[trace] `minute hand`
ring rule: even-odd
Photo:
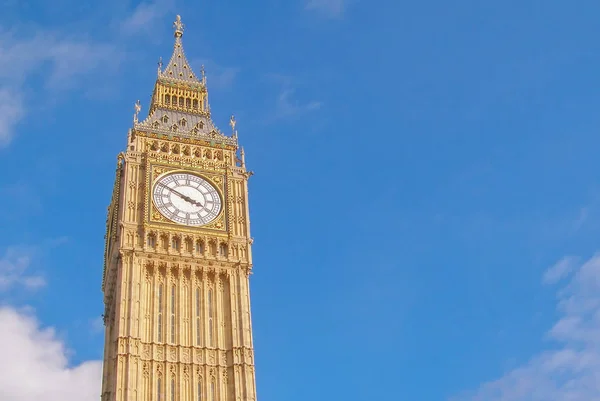
[[[162,185],[170,191],[181,197],[184,200],[197,206],[203,206],[189,197],[183,194],[178,191],[163,184]]]

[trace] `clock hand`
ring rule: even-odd
[[[161,185],[182,198],[184,200],[197,206],[201,207],[204,206],[200,203],[185,195],[174,189],[169,187],[164,184],[161,183]]]
[[[174,193],[180,197],[184,200],[190,202],[190,203],[192,202],[191,198],[190,198],[176,190],[167,186],[167,185],[161,183],[161,185],[173,193]]]

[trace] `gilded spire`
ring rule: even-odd
[[[135,107],[134,124],[135,130],[157,133],[172,136],[203,139],[210,142],[237,146],[237,135],[235,119],[232,115],[230,122],[233,136],[226,136],[216,127],[211,118],[210,106],[208,102],[208,92],[206,86],[206,76],[202,65],[200,78],[196,76],[192,70],[183,50],[182,39],[184,31],[184,25],[179,14],[173,24],[174,32],[174,49],[170,60],[163,69],[162,59],[158,65],[158,74],[149,108],[148,116],[142,121],[137,120],[141,106],[138,102]]]
[[[183,34],[184,26],[182,22],[181,23],[181,19],[180,15],[178,15],[176,16],[176,20],[173,24],[173,26],[175,30],[174,34],[175,38],[181,37]]]
[[[178,14],[173,24],[175,41],[173,53],[171,58],[164,70],[159,72],[159,76],[162,78],[168,78],[189,83],[193,83],[198,84],[203,82],[198,79],[192,70],[183,50],[182,39],[184,30],[184,26],[179,15]]]

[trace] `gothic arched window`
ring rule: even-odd
[[[163,301],[164,303],[163,296],[163,284],[159,284],[158,293],[158,305],[157,328],[157,342],[162,342],[163,340]]]
[[[228,249],[227,244],[223,243],[221,243],[219,247],[219,256],[223,257],[227,257],[228,255]]]
[[[195,298],[195,303],[196,331],[196,344],[198,347],[201,343],[202,334],[201,321],[201,306],[200,289],[196,288],[195,294],[196,300]]]
[[[175,315],[176,307],[176,289],[175,285],[172,285],[171,290],[171,320],[170,325],[171,343],[175,343],[176,333],[176,313]]]
[[[208,290],[207,300],[208,306],[207,304],[208,310],[208,334],[209,338],[208,345],[212,347],[214,345],[213,342],[213,308],[212,289]]]

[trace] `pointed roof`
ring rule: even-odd
[[[159,77],[162,78],[172,79],[189,83],[193,83],[197,84],[202,83],[193,72],[183,50],[182,39],[184,29],[184,25],[181,21],[180,15],[176,15],[176,21],[173,23],[175,40],[173,53],[169,62],[164,70],[159,70]]]
[[[237,146],[237,135],[227,136],[217,128],[211,118],[210,108],[208,102],[204,69],[200,79],[194,74],[184,53],[181,39],[183,34],[184,26],[178,14],[173,25],[175,30],[174,34],[175,42],[173,54],[165,70],[159,63],[158,77],[155,86],[148,115],[143,121],[138,121],[138,115],[141,109],[139,102],[135,104],[134,129],[174,137],[180,137],[204,140],[208,142]],[[171,92],[171,88],[182,88],[200,95],[199,97],[192,97]],[[171,100],[173,98],[178,99],[177,103]]]

